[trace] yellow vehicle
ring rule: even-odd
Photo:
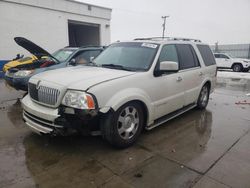
[[[18,65],[27,64],[33,63],[33,61],[39,59],[35,56],[33,55],[30,57],[25,57],[20,59],[14,60],[11,61],[5,64],[3,68],[3,72],[6,72],[8,69],[18,66]]]

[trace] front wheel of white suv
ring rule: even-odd
[[[234,64],[232,68],[234,72],[242,72],[243,68],[241,64]]]
[[[140,104],[135,102],[130,102],[126,104],[125,104],[118,109],[117,111],[108,113],[108,114],[103,117],[101,121],[101,131],[104,138],[111,144],[119,148],[125,148],[131,145],[136,141],[140,134],[144,125],[143,110]]]
[[[197,108],[200,109],[205,109],[207,105],[209,100],[209,96],[210,90],[209,84],[205,84],[202,88],[198,98],[197,104]]]

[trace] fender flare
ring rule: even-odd
[[[100,112],[105,113],[107,113],[110,109],[114,109],[112,110],[116,111],[123,105],[131,101],[138,101],[142,103],[143,103],[146,108],[145,110],[147,111],[147,119],[146,124],[151,123],[153,118],[154,112],[154,108],[150,101],[151,101],[149,96],[143,90],[136,88],[128,88],[123,90],[122,90],[117,93],[110,98],[107,102],[104,107],[100,109]]]

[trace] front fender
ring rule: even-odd
[[[100,112],[101,111],[105,111],[111,108],[115,111],[117,110],[123,105],[131,101],[135,101],[136,100],[141,102],[144,103],[147,109],[148,115],[147,119],[148,125],[150,122],[151,124],[153,120],[152,120],[154,112],[154,108],[152,104],[151,105],[151,100],[149,96],[143,90],[136,88],[127,88],[117,93],[111,97],[105,105],[105,107],[101,108]]]

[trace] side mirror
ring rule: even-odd
[[[178,63],[173,61],[162,61],[161,63],[160,61],[159,69],[154,72],[155,76],[159,76],[165,73],[169,73],[167,72],[171,73],[178,72],[179,68]]]
[[[70,60],[69,64],[73,66],[77,65],[76,64],[76,59],[74,58]]]
[[[164,62],[160,62],[160,65],[159,70],[163,72],[177,72],[179,70],[178,63],[173,61],[162,61]]]

